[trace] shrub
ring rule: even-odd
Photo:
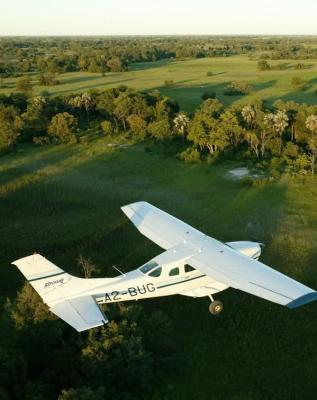
[[[292,87],[297,90],[304,90],[306,87],[307,82],[301,78],[299,77],[293,77],[291,83]]]
[[[196,148],[190,147],[189,147],[179,155],[179,158],[184,161],[190,163],[197,163],[201,162],[200,154],[198,150]]]
[[[107,120],[106,120],[101,123],[101,128],[103,132],[106,136],[111,135],[113,134],[114,130],[111,122]]]
[[[213,76],[213,72],[212,71],[208,71],[206,74],[206,76],[211,77],[209,76]]]
[[[249,94],[252,90],[252,86],[248,83],[246,82],[234,81],[229,84],[227,89],[224,93],[225,95],[230,96],[244,95]]]
[[[39,85],[44,86],[52,86],[56,85],[60,83],[55,77],[54,75],[49,73],[45,74],[41,73],[39,76]]]
[[[66,112],[62,113],[59,113],[54,116],[53,117],[48,128],[48,132],[50,136],[52,136],[55,141],[63,143],[76,143],[77,141],[76,134],[75,136],[74,130],[77,126],[77,119],[71,114]]]
[[[210,99],[214,99],[216,98],[216,94],[215,92],[207,91],[209,90],[205,91],[204,91],[201,96],[201,99],[204,100]]]
[[[164,86],[169,87],[173,86],[174,85],[174,81],[172,79],[168,79],[164,81]]]
[[[265,60],[260,60],[257,65],[258,69],[262,71],[266,70],[270,70],[271,68],[270,64]]]

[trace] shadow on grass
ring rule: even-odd
[[[86,76],[66,77],[61,78],[60,83],[60,85],[71,84],[80,83],[90,81],[103,80],[106,78],[100,75],[95,75],[97,76]]]
[[[139,71],[144,70],[153,69],[168,65],[174,65],[178,63],[165,59],[165,60],[161,60],[152,62],[151,61],[147,62],[143,62],[133,63],[130,69],[128,70],[132,72],[135,71]]]
[[[273,104],[276,100],[281,100],[285,102],[289,101],[293,101],[299,103],[312,105],[316,104],[317,100],[317,95],[315,91],[314,90],[312,91],[308,89],[305,90],[291,91],[286,94],[282,96],[272,96],[267,98],[266,100],[269,104]]]
[[[105,88],[106,87],[114,87],[122,85],[129,81],[134,80],[133,78],[124,78],[126,79],[121,79],[117,81],[112,81],[106,82],[108,81],[98,82],[94,83],[94,84],[82,86],[78,88],[75,87],[62,90],[57,89],[52,92],[49,93],[52,95],[59,95],[63,94],[80,93],[84,92],[85,90],[96,89],[100,88],[101,87]],[[67,85],[67,82],[65,82],[65,85]],[[63,85],[59,85],[59,87],[61,86]]]
[[[267,89],[274,86],[276,84],[277,80],[271,80],[267,81],[258,83],[252,84],[252,86],[256,92]]]

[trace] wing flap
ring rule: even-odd
[[[99,307],[95,300],[92,296],[84,296],[71,299],[67,299],[54,305],[49,308],[53,313],[66,322],[79,332],[102,325],[107,323],[108,321],[106,317]]]

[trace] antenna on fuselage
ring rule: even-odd
[[[127,274],[124,273],[118,268],[114,265],[111,266],[122,275],[124,276]]]

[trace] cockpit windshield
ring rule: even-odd
[[[159,266],[158,265],[156,262],[152,261],[151,261],[147,263],[140,268],[140,271],[144,273],[145,274],[146,274],[155,268]]]

